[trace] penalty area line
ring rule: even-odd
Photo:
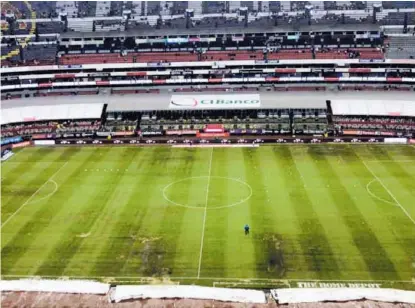
[[[199,261],[197,278],[199,279],[200,277],[202,259],[204,240],[205,226],[206,222],[207,210],[208,200],[209,190],[211,175],[211,171],[213,155],[213,148],[212,146],[211,151],[209,167],[208,180],[206,192],[206,196],[204,212],[203,223],[201,241],[200,252],[199,257]]]
[[[372,171],[364,160],[361,160],[365,166],[366,168],[372,175],[382,186],[388,193],[393,199],[396,203],[397,206],[401,208],[401,209],[404,213],[412,222],[415,226],[415,221],[407,211],[401,204],[387,187],[373,171]]]
[[[26,205],[30,203],[33,198],[48,182],[53,181],[53,178],[66,166],[68,162],[65,162],[49,179],[32,194],[13,214],[3,223],[1,224],[0,229],[2,229],[15,215],[23,209]]]

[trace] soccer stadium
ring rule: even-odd
[[[1,307],[334,307],[415,307],[415,1],[1,1]]]

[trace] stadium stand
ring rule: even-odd
[[[163,305],[172,306],[166,299],[188,298],[225,301],[216,306],[230,306],[229,302],[268,305],[273,297],[279,304],[373,299],[394,303],[414,303],[414,294],[389,288],[414,288],[412,246],[408,235],[415,222],[405,205],[405,193],[391,194],[401,186],[410,191],[413,147],[365,147],[356,151],[350,147],[269,147],[260,155],[258,149],[260,143],[376,143],[415,144],[415,1],[25,1],[1,2],[1,160],[10,159],[14,147],[62,145],[53,157],[43,150],[28,149],[13,160],[8,172],[25,171],[19,176],[1,178],[9,205],[2,227],[25,206],[14,228],[18,234],[6,243],[2,294],[9,298],[1,302],[6,307],[16,293],[21,306],[40,306],[40,301],[23,293],[31,291],[52,301],[52,291],[79,294],[101,295],[106,307],[143,298],[142,306],[150,305],[148,298],[162,299]],[[235,265],[232,258],[223,258],[236,238],[256,241],[239,250],[251,260],[238,260],[255,278],[247,280],[245,272],[219,268],[223,263],[212,262],[200,275],[204,241],[210,245],[222,231],[229,231],[230,246],[219,254],[220,261]],[[195,262],[181,259],[181,249],[191,255],[195,244],[191,236],[201,237],[187,221],[198,212],[204,213],[198,273],[189,273]],[[249,224],[239,238],[222,211],[208,211],[240,205],[252,197],[244,214]],[[247,197],[225,193],[223,206],[216,194],[209,195],[211,177],[224,182],[211,187],[235,182],[251,194]],[[168,187],[190,181],[189,197],[174,186],[186,199],[182,204],[167,198]],[[204,151],[183,150],[182,156],[153,144],[163,144],[178,147],[211,147],[209,161]],[[218,216],[222,229],[205,241],[205,229],[215,222],[211,213]],[[86,262],[95,278],[107,282],[81,281]],[[214,153],[213,147],[250,147],[242,151]],[[41,249],[30,240],[44,236],[51,246]],[[168,203],[204,211],[183,210],[167,210]],[[162,217],[160,232],[146,228]],[[174,237],[187,240],[188,248],[169,241]],[[46,231],[56,223],[58,236],[50,237]],[[162,226],[175,228],[177,221],[185,237]],[[92,261],[86,260],[91,249],[99,247]],[[99,145],[127,145],[121,151]],[[137,144],[151,147],[148,152],[134,149]],[[17,189],[26,200],[14,202]],[[36,248],[43,262],[30,257]],[[194,184],[199,180],[207,180],[201,190]],[[215,260],[217,249],[204,252]],[[84,155],[79,145],[92,145]],[[349,247],[352,255],[351,265],[346,264]],[[42,159],[35,167],[26,167],[37,159]],[[341,237],[331,229],[340,225]],[[25,272],[38,275],[22,279]],[[108,230],[107,238],[96,231]],[[199,166],[209,163],[209,172]],[[196,285],[213,283],[213,288]],[[219,205],[210,206],[209,197]],[[258,222],[267,222],[261,231]],[[36,304],[22,305],[28,299]],[[12,243],[23,236],[23,243]],[[57,197],[63,202],[47,199]],[[253,237],[248,233],[251,224]]]
[[[371,2],[285,2],[273,1],[265,2],[251,1],[245,2],[129,1],[125,2],[53,1],[28,5],[19,2],[2,4],[2,99],[9,100],[44,97],[75,96],[130,95],[171,93],[308,92],[328,92],[387,91],[412,92],[415,79],[412,60],[415,48],[414,6],[407,3]],[[288,110],[290,118],[285,129],[291,133],[323,133],[328,130],[328,122],[312,110]],[[122,118],[103,119],[99,129],[111,132],[140,130],[140,115],[125,114]],[[147,124],[153,128],[161,123]],[[37,19],[30,20],[33,11]],[[263,129],[262,124],[255,123],[256,127]],[[260,119],[258,114],[249,117]],[[268,120],[276,118],[267,116]]]

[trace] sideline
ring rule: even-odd
[[[221,277],[203,277],[199,278],[195,277],[165,276],[167,277],[160,277],[161,281],[163,278],[177,280],[212,280],[217,283],[223,281],[234,281],[247,282],[260,281],[281,283],[288,282],[336,282],[355,283],[359,282],[364,283],[373,283],[377,282],[392,283],[406,283],[415,284],[414,280],[391,280],[355,279],[311,279],[307,278],[285,279],[259,278],[251,278]],[[108,279],[112,280],[117,279],[130,279],[130,281],[143,281],[147,280],[152,281],[156,277],[140,276],[86,276],[66,275],[62,276],[54,275],[17,275],[7,274],[5,275],[1,275],[2,278],[16,278],[39,279],[90,279]]]

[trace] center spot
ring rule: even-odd
[[[252,189],[250,185],[240,179],[227,177],[215,176],[202,176],[198,177],[189,177],[171,183],[163,189],[163,197],[171,204],[179,206],[191,208],[214,209],[230,207],[242,204],[250,198],[252,194]]]

